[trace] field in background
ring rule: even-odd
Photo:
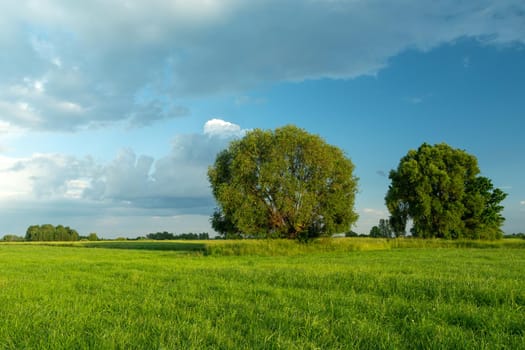
[[[525,239],[507,239],[494,241],[478,240],[456,240],[422,239],[337,238],[336,238],[320,238],[306,244],[293,240],[264,239],[230,240],[186,240],[172,241],[166,240],[162,241],[150,240],[117,240],[92,242],[88,241],[62,242],[16,242],[4,244],[65,246],[76,247],[118,249],[175,251],[186,253],[193,253],[205,255],[226,256],[256,255],[261,256],[288,256],[328,252],[342,252],[384,250],[404,248],[477,248],[481,249],[492,248],[504,248],[525,249]]]
[[[495,242],[465,242],[355,239],[318,240],[306,245],[291,241],[110,242],[82,242],[64,245],[32,244],[0,244],[0,349],[70,349],[74,348],[111,349],[201,349],[205,348],[252,349],[442,348],[525,348],[525,241],[507,240]]]

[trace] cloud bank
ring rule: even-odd
[[[40,215],[48,220],[60,220],[67,217],[84,216],[96,218],[104,217],[106,223],[124,216],[132,219],[148,217],[141,225],[145,225],[155,216],[159,222],[181,215],[199,215],[207,219],[215,206],[207,178],[207,167],[214,162],[216,154],[227,145],[229,141],[245,132],[238,125],[218,119],[214,119],[206,123],[202,133],[177,135],[173,140],[171,150],[164,156],[157,159],[146,155],[138,155],[131,149],[122,149],[110,163],[100,163],[90,156],[81,157],[58,154],[34,154],[30,157],[18,159],[0,156],[0,216],[4,231],[9,227],[9,216],[14,213],[19,216],[26,215],[25,221],[34,216]]]
[[[184,102],[185,98],[238,91],[268,83],[324,78],[347,79],[363,75],[374,75],[387,65],[390,58],[408,49],[426,50],[466,37],[475,38],[487,45],[525,44],[524,20],[525,4],[520,0],[441,1],[331,0],[254,1],[227,0],[74,2],[62,0],[50,0],[43,2],[21,0],[0,5],[0,122],[14,126],[36,130],[75,130],[79,128],[102,127],[110,123],[123,121],[133,126],[147,125],[159,120],[181,117],[192,113]]]

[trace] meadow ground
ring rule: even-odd
[[[457,242],[394,240],[341,239],[321,241],[306,245],[285,241],[175,242],[102,242],[55,245],[33,244],[0,244],[0,349],[369,349],[525,349],[525,241],[477,242]]]

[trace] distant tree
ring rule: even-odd
[[[380,232],[380,236],[386,238],[391,238],[393,235],[393,230],[389,220],[385,219],[380,219],[379,221],[379,225],[378,227]]]
[[[59,225],[56,227],[50,224],[45,224],[40,226],[36,225],[29,226],[26,231],[25,240],[30,241],[78,241],[80,237],[77,231],[73,229]]]
[[[69,234],[69,236],[68,240],[71,241],[77,241],[81,238],[80,237],[79,233],[75,230],[68,227],[66,227],[67,230]]]
[[[406,226],[408,217],[404,211],[400,208],[394,208],[389,220],[390,225],[392,232],[393,233],[395,237],[399,237],[407,235],[406,234]],[[404,204],[400,204],[401,206]]]
[[[391,183],[385,199],[391,215],[390,222],[396,236],[404,234],[408,218],[413,220],[412,236],[426,238],[434,237],[443,238],[472,238],[491,239],[502,238],[501,224],[505,221],[501,213],[504,207],[499,204],[507,196],[503,191],[494,188],[490,180],[480,176],[476,158],[462,150],[455,149],[444,143],[432,146],[425,143],[416,150],[411,150],[401,160],[397,169],[390,172]]]
[[[97,233],[90,233],[87,238],[89,242],[90,241],[98,241],[99,239]]]
[[[393,235],[393,231],[388,219],[380,219],[378,225],[372,227],[369,234],[369,237],[380,238],[391,238]]]
[[[374,238],[378,238],[382,237],[380,228],[377,226],[373,226],[370,231],[369,236]]]
[[[208,240],[209,238],[209,234],[205,232],[201,233],[184,233],[176,235],[165,231],[163,232],[151,233],[146,236],[147,239],[158,240]]]
[[[67,228],[61,225],[58,225],[55,229],[54,236],[52,240],[57,241],[67,241],[69,237],[69,233]]]
[[[45,224],[40,226],[40,233],[41,241],[56,241],[56,230],[54,226],[50,224]]]
[[[25,240],[30,241],[39,241],[43,239],[40,239],[40,227],[36,225],[32,225],[31,227],[30,225],[26,231]]]
[[[248,132],[244,138],[232,142],[227,149],[219,153],[213,166],[209,169],[208,174],[212,189],[219,206],[212,218],[212,226],[220,233],[242,233],[250,236],[277,237],[304,239],[347,231],[358,217],[353,208],[355,195],[357,188],[357,179],[353,175],[354,166],[339,148],[329,145],[319,137],[294,126],[287,126],[271,131],[265,131],[258,129]]]
[[[357,237],[360,235],[356,232],[351,230],[345,233],[345,237]]]
[[[176,239],[175,235],[173,233],[169,233],[165,231],[164,232],[150,233],[145,236],[149,239],[156,240],[172,240]]]
[[[24,237],[19,236],[12,234],[7,234],[3,236],[2,241],[9,242],[17,242],[24,241]]]

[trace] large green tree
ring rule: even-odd
[[[358,217],[354,210],[354,201],[357,188],[357,179],[353,174],[354,166],[349,158],[338,148],[328,144],[321,138],[294,126],[286,126],[273,131],[256,129],[247,133],[242,139],[231,142],[227,149],[219,153],[213,166],[209,168],[208,174],[212,189],[219,206],[212,218],[212,226],[223,230],[222,234],[233,234],[240,233],[253,236],[296,238],[304,239],[348,230]]]
[[[444,143],[433,145],[424,143],[416,150],[411,150],[401,159],[397,169],[390,172],[391,183],[385,199],[391,215],[390,223],[396,235],[404,234],[408,219],[413,221],[412,234],[417,237],[466,238],[496,239],[502,236],[501,226],[505,220],[501,214],[503,207],[499,204],[507,195],[499,189],[494,188],[489,178],[479,176],[480,171],[475,157],[462,150],[455,149]]]

